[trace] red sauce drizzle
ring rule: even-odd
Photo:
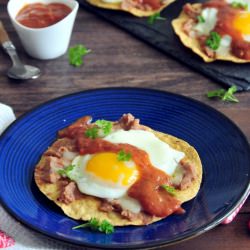
[[[68,15],[72,10],[71,8],[64,4],[58,3],[45,4],[39,3],[35,3],[33,4],[29,4],[24,6],[18,13],[16,17],[16,20],[23,25],[30,28],[42,28],[50,26],[58,22]]]
[[[246,60],[250,60],[250,43],[244,40],[240,32],[234,29],[233,27],[233,23],[234,19],[241,9],[231,7],[227,2],[215,0],[213,0],[203,4],[203,8],[209,7],[210,8],[214,7],[215,8],[219,9],[217,16],[218,20],[216,26],[214,30],[215,31],[221,35],[221,36],[228,35],[232,37],[232,52],[236,57],[241,58]]]
[[[170,178],[167,174],[151,165],[147,152],[128,144],[114,144],[100,138],[94,139],[87,138],[84,136],[84,132],[89,125],[86,125],[87,119],[84,119],[59,132],[59,136],[63,137],[64,136],[76,139],[76,145],[80,154],[82,155],[87,154],[91,154],[103,152],[111,152],[118,153],[122,148],[126,153],[131,153],[133,160],[139,168],[139,179],[132,185],[128,191],[128,195],[139,201],[146,213],[160,217],[165,217],[173,213],[183,213],[184,211],[180,206],[181,202],[162,188],[160,186],[164,184],[168,185]]]
[[[161,1],[157,0],[142,0],[142,4],[145,5],[146,4],[150,6],[153,10],[159,9],[160,8],[162,4],[161,5]]]

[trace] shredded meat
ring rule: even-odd
[[[105,212],[111,212],[113,211],[119,213],[122,217],[131,221],[138,219],[142,220],[142,223],[145,225],[151,222],[153,217],[152,216],[142,212],[137,213],[133,213],[133,212],[126,209],[122,209],[122,208],[117,200],[108,201],[108,200],[103,199],[99,207],[99,210]]]
[[[119,121],[114,123],[113,125],[113,129],[121,129],[128,130],[132,129],[139,130],[148,130],[148,128],[147,127],[140,124],[140,120],[135,118],[132,114],[128,113],[129,114],[124,114],[120,119]]]
[[[198,15],[200,15],[201,10],[196,8],[189,3],[188,3],[184,5],[183,9],[184,13],[190,17],[191,18],[195,20],[196,20]]]
[[[44,154],[46,156],[54,156],[59,158],[62,157],[64,152],[67,151],[75,152],[76,150],[75,141],[69,138],[65,138],[62,140],[58,140],[50,147],[48,149]]]
[[[215,58],[216,56],[216,52],[212,50],[212,49],[207,46],[204,46],[203,49],[206,55],[211,58]]]
[[[99,210],[105,212],[110,212],[114,210],[114,209],[113,205],[109,202],[105,200],[103,202],[102,200],[100,207],[99,205]]]
[[[191,185],[193,181],[196,177],[197,173],[196,172],[195,166],[189,162],[181,160],[180,163],[184,171],[184,174],[181,183],[179,185],[179,189],[182,190],[186,189],[187,188]]]
[[[77,187],[75,182],[72,181],[68,183],[66,181],[66,185],[62,185],[61,190],[60,196],[58,197],[58,201],[62,202],[63,203],[68,204],[80,198],[84,197],[84,196],[79,190]]]
[[[206,45],[206,41],[208,37],[205,35],[201,35],[203,36],[199,36],[198,39],[198,40],[200,44],[201,48],[207,56],[211,58],[215,58],[216,56],[216,52],[212,50],[212,49],[207,46]]]
[[[183,27],[183,31],[189,36],[190,36],[190,34],[195,23],[196,22],[192,19],[188,19],[185,23],[184,21]]]
[[[45,157],[44,159],[37,168],[37,171],[35,173],[38,178],[36,179],[40,180],[41,184],[42,182],[49,183],[55,183],[60,179],[60,175],[54,171],[53,170],[51,167],[51,158],[53,157]]]

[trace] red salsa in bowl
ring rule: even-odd
[[[60,21],[68,15],[72,10],[71,8],[64,4],[60,3],[53,3],[47,4],[39,3],[36,3],[32,4],[28,4],[23,7],[18,13],[16,16],[16,20],[21,24],[27,27],[32,28],[44,28],[52,25]]]

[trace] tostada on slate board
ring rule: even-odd
[[[202,177],[202,165],[198,154],[195,149],[186,142],[173,136],[158,132],[140,124],[131,114],[125,114],[116,122],[101,120],[91,123],[91,116],[85,116],[58,133],[58,138],[42,156],[35,169],[35,181],[40,190],[50,199],[54,201],[63,210],[65,214],[74,219],[89,220],[94,217],[100,220],[106,220],[114,225],[124,226],[129,225],[146,225],[162,219],[174,213],[184,213],[181,204],[195,197],[199,190]]]
[[[126,11],[136,16],[141,17],[146,16],[150,16],[154,14],[159,12],[176,0],[87,0],[88,3],[95,6],[107,9]]]
[[[205,62],[211,62],[217,60],[223,60],[238,63],[245,63],[250,62],[250,2],[246,0],[241,0],[237,1],[231,0],[211,0],[204,3],[191,4],[187,3],[184,7],[179,17],[172,21],[172,24],[176,34],[180,37],[182,43],[189,48],[195,53],[202,57]]]

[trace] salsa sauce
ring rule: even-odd
[[[69,14],[72,10],[71,8],[64,4],[58,3],[45,4],[39,3],[36,3],[32,4],[28,4],[23,7],[18,13],[16,17],[16,20],[23,25],[30,28],[42,28],[50,26],[60,21]]]

